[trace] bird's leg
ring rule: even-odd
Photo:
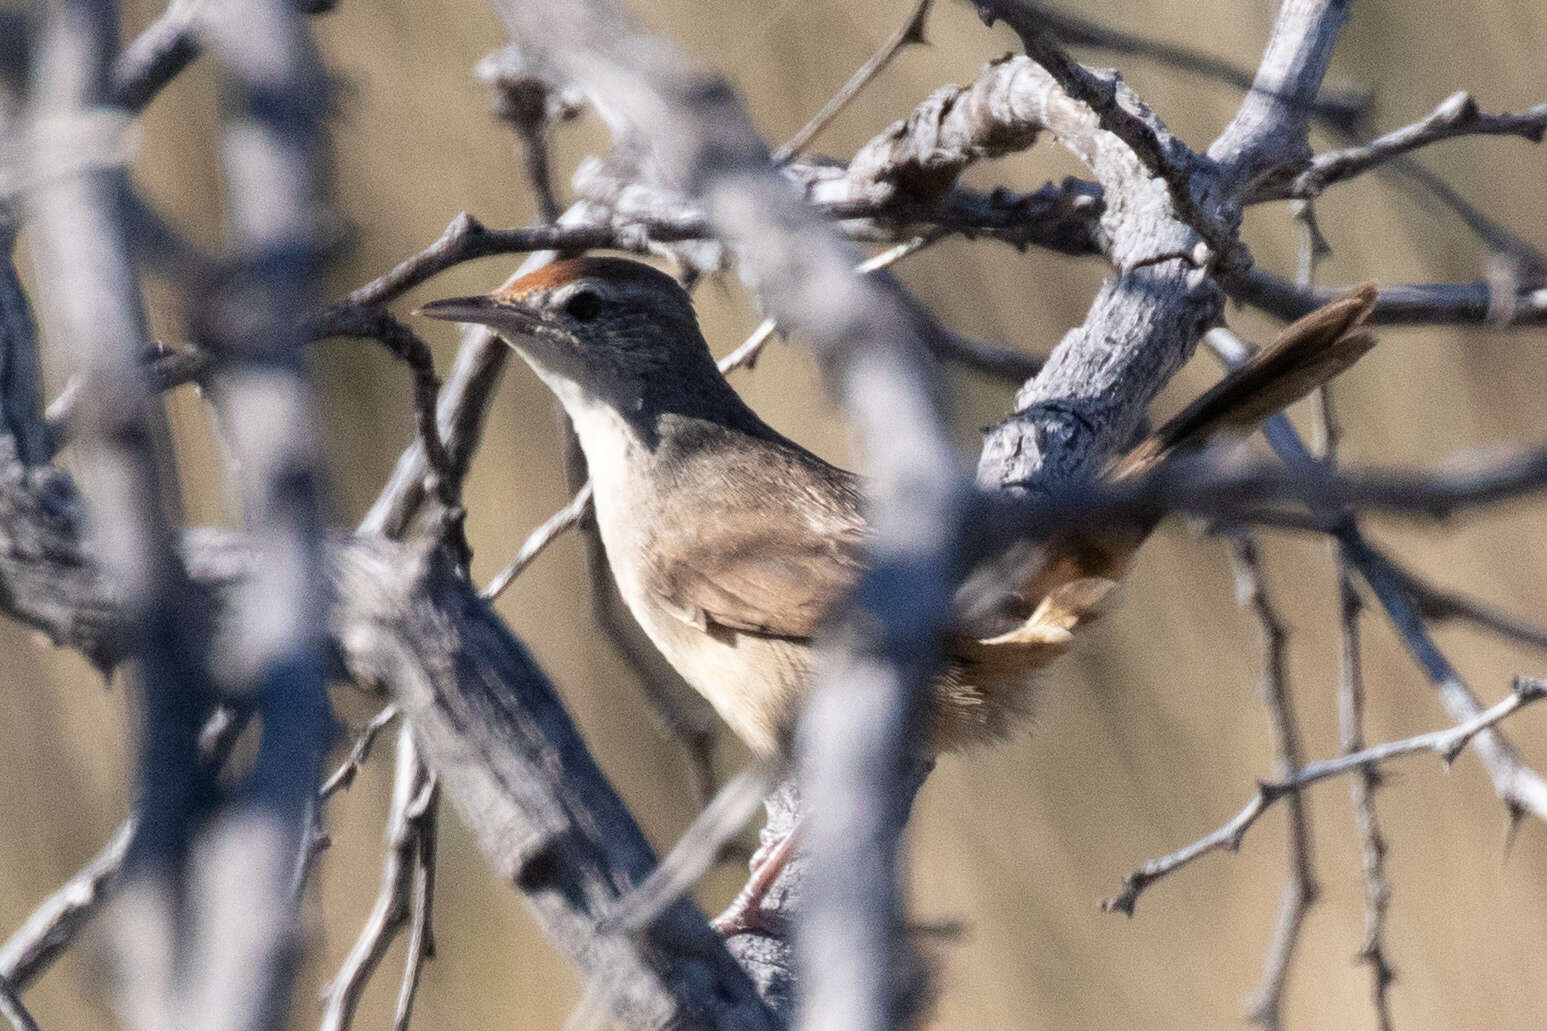
[[[777,934],[781,920],[764,913],[762,906],[766,896],[794,856],[800,829],[798,821],[794,826],[771,835],[761,842],[751,859],[749,879],[729,906],[711,922],[715,930],[723,936],[759,930]]]

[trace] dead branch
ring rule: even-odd
[[[907,46],[925,43],[925,27],[933,0],[916,0],[905,22],[894,31],[805,125],[785,143],[772,152],[771,159],[775,164],[784,164],[803,151],[814,137],[818,134]]]
[[[1291,692],[1287,664],[1287,628],[1267,591],[1263,566],[1255,537],[1246,531],[1236,531],[1229,538],[1236,575],[1238,603],[1251,609],[1259,624],[1262,641],[1262,671],[1264,700],[1270,717],[1275,751],[1274,777],[1281,781],[1293,778],[1304,762],[1300,732]],[[1288,874],[1282,890],[1277,918],[1259,984],[1248,1007],[1252,1020],[1268,1031],[1277,1031],[1282,1025],[1283,997],[1306,916],[1319,892],[1314,873],[1313,849],[1306,801],[1297,789],[1286,794],[1288,814]]]
[[[1235,817],[1215,831],[1170,854],[1148,862],[1125,879],[1123,891],[1102,903],[1103,910],[1132,915],[1138,898],[1151,884],[1213,851],[1237,851],[1247,831],[1277,801],[1319,781],[1346,774],[1360,772],[1396,758],[1425,753],[1437,754],[1448,767],[1472,740],[1520,708],[1547,697],[1547,681],[1521,677],[1516,679],[1512,694],[1472,719],[1448,728],[1374,746],[1352,753],[1307,764],[1290,777],[1260,782],[1255,796]]]
[[[1310,199],[1321,194],[1332,184],[1350,179],[1401,155],[1438,142],[1471,135],[1511,135],[1539,144],[1547,132],[1547,102],[1517,114],[1484,114],[1470,93],[1461,91],[1451,95],[1422,120],[1380,136],[1362,145],[1317,155],[1304,170],[1276,196]]]
[[[425,838],[432,833],[437,782],[419,760],[410,728],[399,732],[395,783],[388,825],[388,846],[375,907],[335,979],[322,993],[327,1005],[320,1026],[323,1031],[346,1031],[351,1026],[360,997],[395,936],[416,916],[416,898],[423,892],[421,862]],[[404,996],[410,1004],[425,953],[426,940],[422,932],[410,946]]]

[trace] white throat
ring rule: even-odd
[[[641,446],[633,429],[615,407],[598,398],[575,379],[533,360],[518,348],[517,352],[559,400],[571,421],[586,457],[589,473],[596,491],[596,501],[599,511],[628,503],[631,470],[636,468],[637,451]]]

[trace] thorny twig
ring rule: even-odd
[[[1238,602],[1252,610],[1259,624],[1262,641],[1262,670],[1265,704],[1269,713],[1275,748],[1274,778],[1281,781],[1292,779],[1303,763],[1303,750],[1290,688],[1287,664],[1287,629],[1266,589],[1262,559],[1254,536],[1248,531],[1237,531],[1229,537],[1236,574]],[[1249,1008],[1252,1019],[1268,1031],[1277,1031],[1282,1025],[1282,1000],[1305,917],[1318,892],[1314,871],[1313,849],[1306,802],[1297,789],[1287,793],[1288,823],[1288,878],[1284,884],[1270,947],[1264,962],[1262,976]]]
[[[1148,862],[1126,878],[1121,893],[1102,902],[1103,910],[1132,915],[1138,898],[1150,885],[1201,857],[1215,851],[1236,851],[1248,830],[1274,803],[1319,781],[1346,774],[1357,773],[1390,760],[1423,753],[1437,754],[1448,767],[1475,737],[1519,709],[1547,697],[1547,681],[1521,677],[1516,679],[1511,695],[1470,720],[1445,729],[1381,744],[1334,758],[1315,761],[1302,766],[1293,776],[1259,782],[1257,794],[1235,817],[1215,831],[1170,854]]]
[[[1454,719],[1460,721],[1472,718],[1483,709],[1475,694],[1435,643],[1420,610],[1384,557],[1369,544],[1352,509],[1368,507],[1363,500],[1336,491],[1318,498],[1308,493],[1301,496],[1312,514],[1309,526],[1335,536],[1349,562],[1366,582],[1392,622],[1410,654],[1420,666]],[[1527,811],[1547,820],[1547,780],[1523,764],[1513,746],[1501,732],[1491,730],[1485,733],[1477,748],[1498,794],[1515,820]],[[1264,424],[1265,435],[1276,452],[1295,471],[1292,475],[1331,484],[1342,478],[1334,471],[1316,460],[1287,419],[1281,414]],[[1208,334],[1210,344],[1225,363],[1233,367],[1249,354],[1242,340],[1223,330]]]
[[[1392,1031],[1389,990],[1395,975],[1385,953],[1384,931],[1391,890],[1385,872],[1386,845],[1374,799],[1380,780],[1379,771],[1371,765],[1350,779],[1350,797],[1361,842],[1361,872],[1365,905],[1364,936],[1358,957],[1371,968],[1373,1004],[1379,1031]],[[1338,700],[1339,742],[1345,755],[1363,750],[1365,693],[1360,618],[1363,604],[1354,582],[1355,571],[1342,544],[1336,538],[1328,542],[1335,563],[1340,635]],[[1320,231],[1312,199],[1292,206],[1300,231],[1300,284],[1313,285],[1319,261],[1331,254],[1330,246]],[[1343,430],[1337,415],[1332,384],[1324,384],[1317,393],[1314,452],[1328,469],[1336,466]]]
[[[1389,990],[1396,976],[1386,952],[1385,929],[1391,893],[1385,869],[1387,846],[1373,797],[1381,781],[1376,767],[1366,767],[1350,780],[1350,796],[1360,839],[1364,905],[1364,934],[1357,958],[1370,967],[1372,1001],[1380,1031],[1392,1031]],[[1362,603],[1352,580],[1351,568],[1338,547],[1338,583],[1341,638],[1338,704],[1341,747],[1347,755],[1363,750],[1364,685],[1359,624]]]

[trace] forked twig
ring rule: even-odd
[[[324,991],[325,1009],[320,1027],[325,1031],[345,1031],[351,1024],[363,990],[395,937],[410,921],[415,925],[415,950],[409,954],[399,1009],[406,1017],[423,959],[433,948],[428,929],[429,897],[432,873],[420,871],[427,861],[433,866],[433,845],[426,849],[425,839],[434,833],[434,814],[438,792],[436,779],[421,762],[409,727],[399,731],[395,782],[389,825],[388,849],[383,864],[380,890],[371,914],[334,980]]]

